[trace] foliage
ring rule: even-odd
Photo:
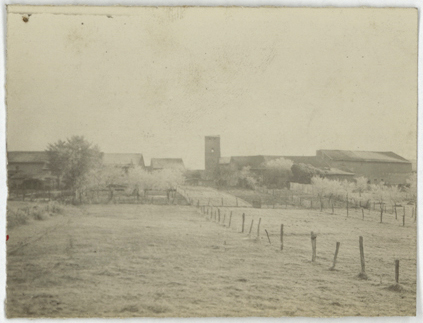
[[[298,163],[300,164],[295,164],[291,167],[292,175],[292,181],[297,183],[306,184],[311,184],[311,180],[312,178],[321,174],[321,171],[317,168],[314,167],[314,166],[302,163]]]
[[[283,158],[276,159],[267,161],[262,165],[264,169],[262,181],[264,185],[268,187],[268,188],[285,186],[289,181],[292,176],[292,172],[291,169],[293,165],[293,161]]]
[[[251,168],[249,167],[244,167],[239,174],[239,185],[242,187],[250,188],[251,189],[255,189],[260,183],[258,178],[251,172]]]
[[[65,188],[70,189],[75,192],[83,187],[86,183],[88,173],[101,163],[102,154],[97,146],[90,143],[81,136],[73,136],[65,141],[59,140],[58,142],[48,145],[47,150],[49,165],[52,174],[58,176],[58,177]]]
[[[417,199],[417,175],[415,174],[411,174],[409,178],[407,180],[407,192],[415,202]]]

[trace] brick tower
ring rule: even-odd
[[[218,169],[220,156],[220,136],[206,136],[205,139],[205,170],[207,174],[212,175],[216,174],[216,173]]]

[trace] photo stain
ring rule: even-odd
[[[22,18],[23,22],[27,23],[29,21],[29,17],[23,16]]]

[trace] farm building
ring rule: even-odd
[[[14,188],[39,189],[46,189],[44,188],[55,189],[58,185],[58,181],[57,177],[52,175],[49,168],[48,155],[46,151],[12,151],[7,153],[8,165],[7,164],[9,188],[14,189]],[[144,167],[144,160],[142,154],[108,153],[103,153],[103,165],[111,167],[120,167],[126,170],[131,167],[138,166]]]
[[[104,153],[103,156],[103,165],[111,167],[119,167],[127,171],[128,169],[136,166],[140,166],[145,169],[144,159],[142,154],[138,154],[134,153],[135,154],[119,153]]]
[[[57,183],[56,178],[50,174],[50,171],[48,165],[48,157],[46,152],[40,151],[12,151],[7,153],[7,160],[8,162],[7,167],[9,188],[13,189],[24,186],[25,188],[36,189],[40,189],[46,187],[54,188]]]
[[[318,150],[316,154],[319,158],[326,162],[331,166],[347,172],[355,173],[355,177],[363,176],[369,179],[369,182],[373,184],[377,184],[381,182],[391,185],[404,185],[412,172],[412,163],[404,158],[392,152],[357,151],[339,150]]]
[[[156,170],[169,169],[173,169],[182,171],[186,170],[182,159],[180,158],[152,158],[151,161],[150,170],[154,171]]]

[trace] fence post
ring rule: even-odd
[[[270,245],[271,243],[270,238],[267,230],[265,229],[266,234],[269,242]]]
[[[349,205],[348,194],[347,192],[346,199],[346,203],[347,217],[349,216]]]
[[[223,224],[225,227],[226,214],[225,212],[223,220]]]
[[[395,204],[394,208],[395,212],[395,218],[397,221],[397,208]]]
[[[403,215],[403,228],[405,225],[405,212]]]
[[[253,225],[254,220],[252,220],[251,223],[249,231],[249,235],[251,235],[251,233]]]
[[[380,223],[382,223],[383,219],[383,207],[381,207],[380,213],[381,211],[380,216]]]
[[[399,284],[399,260],[395,260],[395,278],[396,284]]]
[[[232,212],[231,210],[230,215],[229,223],[228,227],[232,227],[231,226]]]
[[[311,236],[312,252],[312,262],[315,262],[316,258],[316,240],[317,238],[316,233],[315,235],[313,231],[311,231]]]
[[[365,272],[365,264],[364,251],[363,238],[361,235],[359,238],[360,260],[361,262],[361,271],[359,275],[359,277],[363,279],[367,279],[367,276]]]
[[[221,219],[220,214],[220,210],[218,207],[218,221],[220,224],[220,217]]]
[[[260,235],[260,230],[261,218],[259,218],[258,226],[257,231],[257,239],[259,239]]]
[[[331,204],[332,204],[332,214],[334,214],[334,205],[333,200]]]
[[[330,270],[334,270],[335,268],[338,254],[340,245],[340,242],[336,242],[336,247],[333,263],[332,268],[331,266]]]
[[[244,229],[245,219],[245,213],[243,213],[242,216],[242,233],[244,233]]]
[[[284,225],[282,224],[281,223],[280,235],[281,249],[282,251],[283,249],[283,229]]]
[[[365,209],[361,208],[362,214],[362,220],[364,220],[364,210]]]

